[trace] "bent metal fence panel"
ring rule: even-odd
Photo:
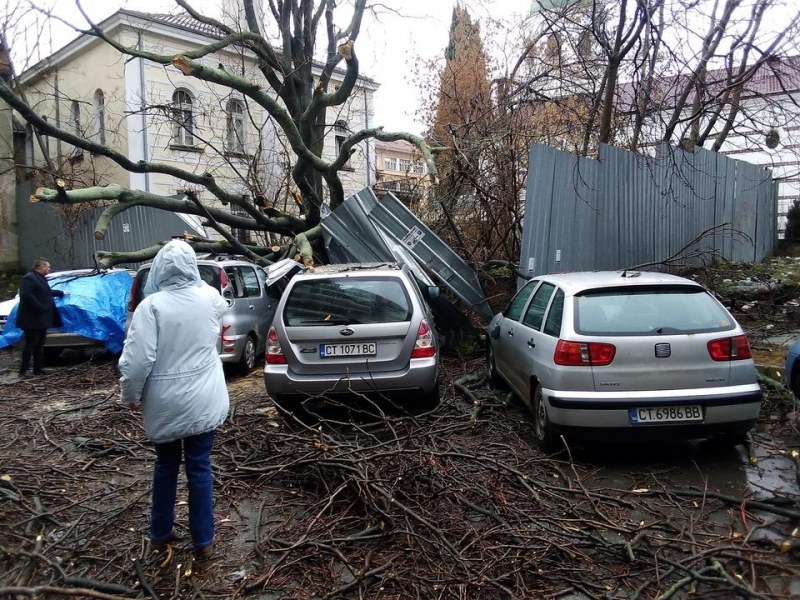
[[[530,150],[530,156],[520,270],[530,276],[562,271],[621,269],[644,265],[651,269],[668,270],[673,267],[707,263],[716,258],[738,261],[759,261],[772,254],[777,242],[777,185],[768,169],[702,149],[687,152],[664,145],[657,147],[654,157],[646,157],[606,145],[601,146],[599,160],[580,157],[534,143]]]

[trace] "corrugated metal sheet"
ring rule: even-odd
[[[441,283],[447,286],[485,321],[491,320],[493,313],[475,271],[412,213],[393,194],[388,193],[379,200],[370,188],[366,188],[348,199],[334,211],[323,214],[322,226],[326,234],[327,247],[331,260],[344,261],[356,260],[360,262],[394,260],[402,260],[414,268],[410,256],[438,278]],[[424,275],[423,271],[417,266],[418,274]]]
[[[54,270],[95,267],[95,252],[99,250],[131,252],[143,249],[193,229],[179,215],[165,211],[141,206],[132,207],[112,220],[104,239],[99,241],[94,238],[94,227],[103,209],[96,208],[69,215],[74,208],[53,204],[27,202],[31,188],[19,185],[18,190],[18,221],[20,264],[23,270],[29,268],[35,258],[42,256],[50,259]],[[129,263],[129,268],[135,268],[139,263]]]
[[[758,261],[771,255],[777,242],[777,184],[767,169],[702,149],[689,153],[663,145],[653,159],[608,146],[602,146],[599,160],[578,157],[535,143],[531,148],[520,269],[530,275],[562,271],[616,269],[663,260],[682,251],[687,257],[683,264],[698,264],[714,255],[733,261]],[[726,223],[731,225],[724,230],[703,237],[704,232]],[[689,257],[694,252],[706,255]]]

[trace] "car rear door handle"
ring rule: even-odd
[[[536,345],[534,340],[532,339],[531,339],[527,341],[527,345],[531,348],[535,348]]]
[[[255,310],[255,306],[251,304],[250,306],[249,304],[249,309],[251,310]]]
[[[508,332],[507,331],[509,337],[513,337],[514,333],[513,329],[509,329]]]

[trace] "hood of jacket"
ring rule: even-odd
[[[180,240],[172,240],[159,251],[154,260],[146,283],[144,292],[146,296],[158,291],[203,285],[198,269],[196,254],[189,244]]]

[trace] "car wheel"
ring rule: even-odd
[[[46,362],[51,363],[55,361],[59,358],[62,352],[62,348],[52,347],[45,347],[43,350],[43,357]]]
[[[547,412],[540,385],[536,385],[532,403],[534,422],[534,428],[535,440],[538,446],[545,452],[551,452],[556,449],[558,438],[557,431],[550,421]]]
[[[249,334],[246,340],[239,359],[238,364],[240,374],[246,375],[250,373],[254,367],[256,362],[256,341],[252,334]]]
[[[486,354],[487,368],[487,376],[490,383],[493,387],[501,387],[502,381],[498,373],[493,349],[490,342],[487,346]]]
[[[420,401],[420,407],[426,410],[432,409],[438,406],[440,399],[440,386],[438,382],[435,386],[431,391],[422,394]]]

